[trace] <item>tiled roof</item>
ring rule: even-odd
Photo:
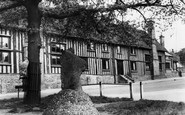
[[[119,27],[118,26],[120,25],[114,25],[113,28],[117,26],[119,30],[117,31],[121,34],[119,35],[115,34],[115,36],[105,35],[107,36],[101,37],[103,36],[97,33],[93,34],[90,36],[83,38],[85,37],[81,37],[75,36],[70,38],[81,39],[90,40],[94,40],[98,42],[105,43],[110,43],[119,45],[130,46],[142,48],[148,49],[152,49],[151,48],[148,44],[149,44],[151,38],[150,37],[145,31],[136,29],[137,28],[132,27],[127,24],[126,23],[126,27],[122,28]],[[167,51],[166,48],[165,48],[159,44],[159,43],[156,39],[157,43],[156,41],[157,50],[159,51],[163,51],[165,52]],[[14,27],[5,27],[8,28],[18,28],[22,30],[26,30],[26,28]],[[53,32],[45,32],[48,33],[58,35],[59,35],[63,36],[61,34]],[[4,27],[3,28],[6,26],[0,25],[0,27]],[[129,33],[128,31],[129,28]],[[114,29],[113,30],[114,32]]]
[[[163,46],[156,40],[155,45],[156,43],[157,51],[159,51],[167,52],[167,49]]]

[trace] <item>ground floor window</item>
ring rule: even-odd
[[[10,64],[11,62],[10,56],[10,52],[0,51],[0,63],[3,64]]]
[[[166,69],[170,69],[170,64],[171,63],[167,62],[165,64]]]
[[[109,66],[109,59],[102,59],[102,69],[105,70],[109,70],[110,69]]]
[[[61,63],[60,58],[62,54],[62,51],[66,49],[66,44],[61,42],[57,42],[57,40],[56,39],[52,39],[51,42],[51,47],[50,45],[51,49],[51,67],[52,65],[51,69],[51,73],[60,73],[61,69]]]
[[[0,51],[0,73],[11,73],[11,63],[10,52],[2,51]]]
[[[150,71],[150,55],[147,55],[146,53],[145,58],[145,67],[146,71]]]
[[[60,65],[60,56],[58,56],[52,55],[51,58],[52,61],[51,62],[52,65]]]
[[[132,61],[130,62],[131,68],[132,71],[136,71],[137,69],[136,61]]]
[[[86,57],[79,57],[81,58],[85,61],[87,65],[86,66],[86,72],[88,69],[88,58]]]
[[[162,56],[158,56],[159,62],[159,70],[162,71],[163,70],[162,65]]]

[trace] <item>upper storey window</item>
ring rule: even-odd
[[[64,51],[65,49],[65,44],[62,44],[52,43],[51,48],[52,53],[61,53],[63,49]]]
[[[10,42],[10,37],[6,36],[1,36],[0,34],[0,48],[5,49],[10,49],[10,43],[9,40]]]
[[[136,49],[132,47],[131,46],[130,53],[132,55],[136,55]]]
[[[103,51],[107,52],[108,50],[108,45],[106,44],[102,44],[102,51]]]
[[[90,51],[94,51],[95,49],[95,43],[91,42],[90,41],[87,45],[87,50]]]
[[[10,64],[11,63],[10,59],[11,61],[10,54],[10,49],[9,51],[10,47],[10,36],[0,35],[0,64]]]
[[[117,46],[117,53],[119,53],[120,55],[121,51],[121,47],[119,46]]]

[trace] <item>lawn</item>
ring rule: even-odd
[[[102,115],[185,115],[185,103],[181,102],[177,103],[178,102],[162,101],[146,100],[132,101],[131,99],[127,98],[117,98],[97,97],[91,97],[92,101],[94,102],[95,106],[101,114]],[[16,99],[0,100],[0,114],[2,115],[6,113],[7,112],[9,112],[10,115],[18,114],[29,115],[35,115],[33,114],[41,115],[43,110],[47,107],[48,98],[49,99],[53,96],[48,96],[44,98],[42,98],[42,101],[40,105],[31,105],[33,106],[23,104],[22,101],[22,99]]]

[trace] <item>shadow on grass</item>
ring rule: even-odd
[[[177,102],[150,100],[146,100],[132,101],[131,99],[127,98],[110,98],[106,97],[92,96],[94,97],[90,97],[95,105],[102,105],[100,106],[96,106],[99,112],[105,112],[114,115],[159,115],[184,115],[185,113],[185,103],[181,102],[177,103]],[[36,112],[40,112],[40,114],[41,114],[43,110],[47,108],[47,104],[51,98],[54,96],[52,95],[40,99],[42,100],[40,104],[38,105],[28,105],[24,104],[22,99],[18,99],[16,98],[4,100],[0,100],[0,109],[10,109],[9,113],[17,113]]]
[[[111,103],[102,107],[97,108],[98,110],[99,111],[106,112],[112,115],[185,115],[185,103],[181,102],[177,103],[178,102],[163,101],[155,100],[140,100],[138,101],[127,101],[117,102]]]

